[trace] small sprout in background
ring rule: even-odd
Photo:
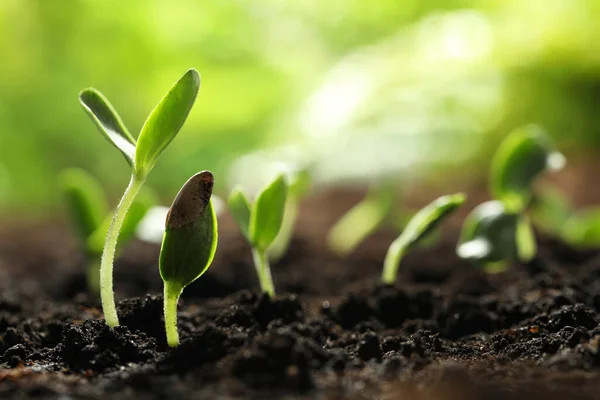
[[[353,207],[335,223],[329,232],[327,240],[329,246],[333,252],[339,255],[346,255],[353,251],[359,243],[372,234],[384,223],[391,212],[393,208],[395,197],[394,189],[391,185],[385,184],[386,185],[376,186],[370,188],[365,198]]]
[[[471,212],[465,221],[457,250],[459,257],[470,260],[482,266],[488,271],[505,269],[504,260],[517,259],[525,263],[535,258],[537,247],[532,227],[526,212],[534,200],[533,184],[536,178],[545,171],[562,168],[565,162],[564,156],[555,150],[549,137],[537,125],[528,125],[515,130],[502,142],[492,161],[491,176],[491,192],[495,200],[482,203]]]
[[[529,209],[529,214],[534,224],[544,231],[552,233],[561,237],[563,227],[570,215],[574,212],[573,207],[563,193],[551,186],[543,186],[534,196]]]
[[[99,269],[104,240],[110,224],[111,218],[106,197],[99,181],[87,171],[77,168],[69,168],[61,173],[60,178],[61,188],[64,194],[70,216],[85,253],[87,265],[86,271],[88,292],[93,296],[99,297],[100,292]],[[149,189],[145,188],[133,203],[125,219],[120,237],[120,247],[124,246],[133,236],[142,219],[156,201],[155,197]]]
[[[396,280],[399,266],[403,257],[410,248],[415,245],[430,233],[448,216],[465,202],[466,196],[461,193],[443,196],[435,200],[419,211],[411,218],[403,231],[396,240],[394,240],[388,250],[384,263],[384,267],[382,275],[382,281],[386,284],[394,284]]]
[[[215,255],[218,239],[217,221],[211,198],[214,181],[213,175],[208,171],[202,171],[191,177],[183,186],[175,198],[167,216],[165,231],[160,254],[159,263],[160,274],[164,284],[164,316],[167,341],[170,348],[179,345],[179,337],[177,327],[177,304],[183,289],[201,276],[209,267]]]
[[[106,98],[98,91],[92,88],[84,89],[79,96],[82,106],[105,137],[121,152],[132,169],[131,179],[115,212],[107,233],[101,260],[100,277],[102,307],[107,324],[112,328],[119,325],[113,290],[113,264],[119,235],[126,216],[136,196],[159,157],[181,129],[195,101],[200,85],[200,77],[196,69],[190,69],[180,78],[152,111],[143,125],[137,141],[129,133],[120,117]]]
[[[280,231],[274,241],[269,248],[267,252],[269,259],[274,262],[280,260],[286,253],[289,247],[292,238],[301,199],[309,192],[311,185],[311,177],[309,172],[304,169],[299,170],[293,170],[286,173],[288,185],[288,191],[284,215]]]
[[[257,197],[251,206],[244,193],[235,188],[230,195],[228,202],[231,215],[237,223],[242,233],[252,247],[253,258],[261,289],[265,293],[272,297],[276,294],[272,279],[267,252],[280,231],[284,217],[288,187],[284,175],[278,175]]]

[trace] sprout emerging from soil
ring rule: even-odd
[[[394,190],[392,186],[387,184],[370,188],[365,198],[348,211],[331,229],[328,235],[327,241],[329,246],[333,252],[339,255],[347,255],[360,243],[366,238],[375,232],[386,220],[393,208],[395,196]]]
[[[167,340],[169,346],[174,347],[180,343],[177,328],[177,306],[178,300],[184,288],[200,277],[209,267],[214,257],[218,241],[217,220],[211,198],[214,181],[213,175],[208,171],[202,171],[191,177],[183,186],[175,198],[167,216],[165,231],[161,248],[159,263],[160,274],[164,284],[164,316]]]
[[[70,168],[61,172],[60,179],[61,187],[74,228],[79,238],[85,253],[87,264],[86,274],[88,291],[92,296],[100,297],[99,269],[104,240],[111,221],[111,217],[105,195],[99,181],[87,171],[77,168]],[[119,247],[123,246],[134,236],[138,226],[148,211],[155,203],[155,197],[149,189],[145,188],[135,200],[126,216],[121,230]]]
[[[537,125],[528,125],[515,130],[502,142],[492,161],[491,178],[491,192],[495,200],[482,203],[471,212],[464,223],[457,251],[459,257],[471,260],[491,270],[505,269],[502,260],[513,259],[528,262],[536,255],[537,247],[532,227],[526,212],[532,201],[534,193],[533,184],[536,178],[547,170],[561,169],[565,162],[564,156],[555,150],[549,137]]]
[[[123,155],[132,168],[131,180],[120,202],[117,206],[107,234],[101,260],[100,273],[101,297],[103,310],[107,324],[112,328],[119,325],[113,290],[113,265],[118,238],[127,213],[135,198],[161,154],[175,137],[182,127],[195,101],[200,85],[200,76],[196,70],[190,69],[180,78],[152,111],[143,125],[137,141],[131,136],[121,119],[107,99],[98,91],[91,88],[83,90],[79,96],[81,104],[102,133]]]
[[[267,252],[268,256],[271,261],[278,261],[285,255],[289,247],[298,214],[299,205],[302,198],[310,190],[311,184],[311,176],[307,170],[303,169],[301,170],[294,170],[287,173],[288,191],[284,214],[280,230]]]
[[[239,189],[234,189],[230,195],[228,202],[231,214],[239,226],[242,233],[252,247],[252,254],[261,289],[265,293],[272,297],[276,294],[272,279],[267,252],[281,229],[284,216],[288,187],[284,175],[279,175],[259,194],[251,206],[245,195]]]
[[[399,237],[393,242],[388,250],[385,260],[382,278],[383,283],[388,284],[394,284],[396,280],[399,266],[402,258],[410,248],[416,244],[435,229],[444,219],[452,213],[465,202],[466,196],[460,192],[456,194],[443,196],[435,200],[419,211],[412,217]]]

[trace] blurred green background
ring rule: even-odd
[[[487,165],[491,153],[507,131],[529,121],[542,124],[568,154],[600,149],[600,2],[596,0],[448,0],[442,1],[268,0],[163,0],[95,1],[1,0],[0,13],[0,213],[27,211],[37,217],[57,208],[60,203],[56,174],[66,167],[80,166],[100,177],[113,199],[122,193],[130,170],[120,154],[101,136],[78,104],[77,93],[90,85],[107,95],[133,133],[138,132],[150,110],[185,70],[195,66],[203,77],[199,97],[186,125],[151,174],[149,181],[168,202],[188,176],[202,169],[214,170],[221,193],[236,182],[252,182],[270,159],[310,163],[319,183],[330,184],[390,174],[402,184],[449,167],[471,179],[487,171],[473,166]],[[263,152],[239,160],[240,156],[258,150]]]

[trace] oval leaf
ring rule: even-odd
[[[93,88],[89,88],[81,91],[79,95],[79,99],[84,109],[101,132],[116,148],[120,150],[129,164],[133,167],[134,163],[136,142],[128,131],[119,115],[107,99],[97,90]]]
[[[535,125],[528,125],[515,130],[502,142],[492,161],[491,178],[491,192],[495,198],[504,202],[508,211],[519,212],[526,208],[531,198],[533,182],[538,175],[548,169],[560,169],[564,164],[564,157],[554,149],[550,139],[541,128]]]
[[[216,249],[218,237],[216,216],[210,199],[214,182],[212,174],[208,171],[203,171],[190,178],[183,186],[174,201],[167,216],[166,227],[160,254],[159,263],[160,274],[163,280],[169,287],[182,289],[194,281],[206,271],[213,260]]]
[[[435,200],[420,210],[412,217],[403,231],[400,235],[391,245],[386,256],[384,264],[383,281],[390,284],[395,282],[400,261],[402,257],[410,247],[414,245],[421,240],[444,220],[448,216],[464,203],[466,196],[461,193],[443,196]]]
[[[501,201],[489,201],[481,204],[474,209],[465,220],[457,249],[457,253],[459,257],[481,263],[495,262],[518,257],[517,238],[517,226],[519,218],[519,214],[508,212]]]
[[[264,253],[274,240],[280,230],[283,218],[288,188],[285,179],[283,175],[279,175],[274,181],[259,194],[252,207],[251,212],[249,230],[249,235],[252,246]]]
[[[200,84],[200,77],[196,69],[190,69],[179,79],[153,110],[145,122],[140,133],[135,153],[135,168],[138,175],[145,176],[152,169],[160,155],[180,131],[196,99]]]
[[[103,190],[98,180],[86,171],[78,168],[70,168],[61,173],[60,178],[61,188],[64,193],[68,208],[69,213],[77,229],[78,233],[84,242],[102,223],[108,212],[108,207]]]
[[[230,212],[233,218],[239,226],[242,233],[247,240],[250,240],[249,232],[250,216],[250,206],[248,201],[246,197],[240,189],[235,188],[230,195],[228,200],[228,204]]]

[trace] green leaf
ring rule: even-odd
[[[209,267],[214,257],[218,240],[217,223],[216,215],[212,206],[211,198],[214,181],[213,175],[208,171],[202,171],[189,179],[183,186],[174,200],[167,217],[166,227],[160,254],[159,263],[160,274],[166,286],[182,289],[200,277]]]
[[[562,230],[561,229],[562,236],[567,242],[574,246],[582,248],[600,247],[600,207],[592,207],[575,212],[566,220]]]
[[[448,216],[464,203],[466,196],[461,193],[443,196],[435,200],[422,209],[413,216],[401,234],[391,245],[386,256],[382,278],[385,283],[391,284],[395,282],[399,265],[402,257],[410,247],[414,245],[421,240],[444,220]]]
[[[548,169],[560,169],[564,164],[564,157],[554,149],[550,139],[541,128],[535,125],[527,125],[513,131],[501,144],[492,161],[491,178],[491,191],[494,198],[502,201],[506,206],[508,211],[515,212],[520,212],[526,208],[531,199],[533,182],[538,175]]]
[[[200,84],[200,77],[196,69],[190,69],[180,78],[152,111],[143,126],[139,136],[135,154],[135,168],[138,175],[145,176],[152,169],[160,155],[180,131],[196,99]]]
[[[280,230],[285,210],[286,199],[288,190],[288,186],[283,175],[278,175],[258,196],[252,206],[251,211],[249,229],[249,235],[250,241],[255,248],[264,253],[274,240]]]
[[[383,223],[393,207],[395,196],[394,189],[390,184],[371,188],[364,199],[358,203],[339,219],[331,229],[328,235],[328,244],[335,253],[341,255],[347,255],[361,242],[367,237],[374,233]]]
[[[535,195],[529,211],[532,220],[536,226],[546,231],[556,235],[560,235],[567,220],[573,212],[572,207],[569,201],[562,192],[552,187],[545,187]]]
[[[157,202],[155,194],[148,188],[143,188],[133,202],[124,218],[119,235],[118,250],[123,247],[134,237],[138,226],[147,213]],[[87,250],[93,254],[101,254],[103,249],[109,227],[113,218],[113,213],[110,213],[97,228],[87,239]]]
[[[84,109],[101,132],[116,148],[120,150],[129,164],[133,167],[136,149],[136,141],[128,131],[119,115],[107,99],[97,90],[93,88],[89,88],[81,91],[79,95],[79,99]]]
[[[520,214],[508,212],[504,204],[499,201],[488,201],[479,205],[469,214],[465,220],[457,249],[457,256],[482,264],[517,258],[518,254],[517,241],[517,226]]]
[[[245,195],[239,188],[235,188],[231,193],[228,199],[228,204],[230,212],[233,218],[239,226],[242,233],[247,240],[250,240],[249,232],[250,216],[251,211],[249,203]]]
[[[90,234],[96,230],[101,224],[108,211],[108,207],[103,190],[98,180],[86,171],[78,168],[71,168],[64,171],[60,174],[60,182],[68,207],[68,211],[80,237],[84,243]]]
[[[305,169],[300,170],[296,170],[287,174],[289,185],[289,195],[294,197],[299,198],[303,196],[309,191],[312,184],[312,178],[309,171]]]

